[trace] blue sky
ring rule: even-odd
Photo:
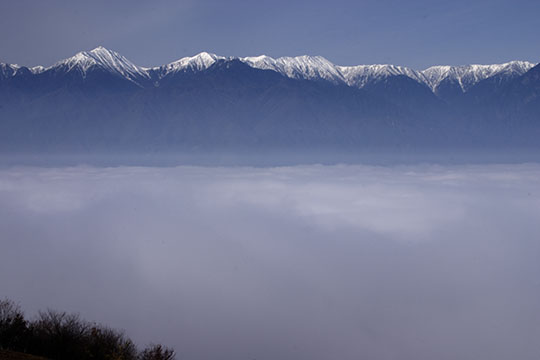
[[[49,65],[62,58],[68,57],[81,50],[88,50],[100,45],[118,51],[136,63],[143,66],[159,65],[204,51],[226,55],[245,56],[265,54],[270,56],[321,55],[339,65],[390,63],[409,66],[418,69],[439,64],[498,63],[516,59],[540,62],[540,48],[537,35],[540,28],[540,1],[525,0],[457,1],[420,0],[400,1],[395,0],[333,1],[277,1],[266,2],[231,0],[174,1],[170,0],[141,1],[129,0],[103,1],[19,0],[0,2],[0,61],[25,65]]]

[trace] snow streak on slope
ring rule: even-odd
[[[254,68],[269,70],[273,70],[292,79],[319,80],[325,80],[334,83],[342,83],[346,81],[338,68],[332,63],[323,57],[319,56],[313,56],[283,57],[274,59],[265,55],[255,57],[250,57],[240,58],[240,60]]]
[[[422,71],[418,71],[407,67],[385,64],[346,66],[335,65],[325,58],[318,56],[283,57],[275,59],[265,55],[254,57],[245,57],[239,59],[253,68],[272,70],[290,78],[312,80],[325,80],[336,84],[343,83],[353,87],[362,88],[368,84],[394,76],[406,76],[418,82],[426,85],[435,91],[442,81],[446,79],[458,81],[464,92],[480,81],[498,75],[511,77],[523,75],[536,64],[524,61],[513,61],[508,63],[491,65],[445,66],[436,66]]]
[[[147,70],[134,64],[123,56],[115,52],[100,46],[88,52],[79,52],[74,56],[59,62],[49,68],[43,69],[37,66],[34,71],[41,72],[49,70],[56,70],[68,72],[77,71],[85,78],[88,71],[93,68],[97,67],[118,75],[136,83],[138,79],[149,77]]]
[[[68,72],[77,71],[84,77],[91,68],[98,67],[136,83],[140,80],[147,79],[160,79],[170,74],[189,71],[194,72],[203,71],[209,68],[218,60],[230,60],[237,59],[256,69],[271,70],[293,79],[314,80],[320,80],[361,88],[371,83],[379,81],[391,76],[406,76],[422,84],[427,85],[434,93],[442,83],[447,81],[458,84],[464,93],[479,82],[493,76],[514,77],[522,75],[536,64],[524,61],[513,61],[505,64],[489,65],[443,66],[434,66],[422,71],[418,71],[407,67],[386,64],[380,65],[339,66],[320,56],[305,56],[273,58],[265,55],[253,57],[226,57],[206,52],[202,52],[192,57],[185,57],[166,65],[152,68],[145,68],[137,66],[116,52],[104,48],[100,46],[88,52],[81,52],[72,57],[59,62],[48,68],[37,66],[29,69],[31,73],[36,74],[51,70],[55,70]],[[17,65],[0,64],[0,76],[4,78],[14,76],[21,67]]]
[[[536,65],[525,61],[513,61],[504,64],[488,65],[445,66],[434,66],[427,69],[421,73],[425,76],[426,84],[435,92],[441,83],[448,80],[457,82],[464,93],[474,85],[481,81],[491,77],[500,75],[509,77],[522,75]]]
[[[20,67],[19,65],[13,64],[8,64],[0,63],[0,78],[8,78],[13,76]]]
[[[407,76],[421,83],[425,83],[425,78],[422,73],[406,67],[391,65],[360,65],[356,66],[335,66],[342,73],[347,85],[361,88],[370,83],[371,82],[393,76]]]
[[[318,80],[325,80],[337,84],[347,84],[345,85],[361,88],[370,83],[392,76],[404,75],[423,83],[425,82],[425,78],[421,73],[410,68],[392,65],[369,65],[347,66],[339,66],[335,65],[323,57],[318,56],[314,56],[283,57],[275,59],[265,55],[255,57],[246,57],[239,59],[252,67],[260,69],[276,71],[285,76],[295,79]]]
[[[218,60],[226,59],[225,57],[206,52],[202,52],[192,57],[185,57],[173,62],[163,66],[154,68],[151,70],[158,71],[161,77],[171,73],[174,73],[186,71],[202,71],[207,69],[214,64]]]

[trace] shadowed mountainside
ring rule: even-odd
[[[170,151],[193,152],[224,150],[235,152],[270,150],[308,151],[321,148],[348,151],[367,149],[413,150],[465,148],[537,148],[540,131],[540,69],[538,65],[522,74],[515,71],[477,79],[462,90],[463,83],[445,77],[434,91],[427,80],[423,81],[420,73],[373,75],[359,85],[346,84],[328,69],[333,79],[319,68],[314,76],[311,72],[287,74],[290,69],[264,69],[237,58],[199,58],[174,65],[146,70],[135,66],[116,53],[101,48],[91,57],[78,55],[45,70],[39,70],[3,65],[0,78],[0,152],[125,152]]]

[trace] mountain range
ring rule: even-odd
[[[494,65],[434,66],[422,71],[395,65],[337,66],[321,56],[284,57],[275,59],[267,56],[247,57],[225,57],[205,52],[161,66],[149,68],[138,66],[116,52],[99,47],[58,62],[50,67],[30,67],[0,63],[0,150],[4,152],[181,151],[229,150],[248,151],[269,149],[306,150],[317,148],[346,150],[383,149],[538,148],[540,131],[540,66],[529,62],[517,61]]]

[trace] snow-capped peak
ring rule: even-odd
[[[265,55],[254,57],[250,57],[238,58],[243,62],[254,68],[268,70],[273,70],[290,78],[312,80],[321,79],[336,83],[344,82],[343,76],[332,62],[320,56],[308,56],[308,55],[293,57],[282,57],[275,59]]]
[[[212,65],[218,60],[227,58],[210,53],[206,52],[202,52],[192,57],[185,57],[173,62],[163,66],[159,68],[164,74],[171,73],[188,70],[195,71],[200,71],[204,70],[208,68]]]
[[[369,65],[347,66],[338,66],[321,56],[311,56],[283,57],[275,59],[265,55],[254,57],[246,57],[239,59],[252,67],[260,69],[273,70],[278,72],[290,78],[312,80],[317,79],[321,79],[336,83],[341,83],[360,88],[372,81],[390,76],[404,75],[423,83],[425,77],[419,72],[409,68],[392,65]]]
[[[477,83],[483,80],[497,75],[518,76],[522,75],[536,65],[525,61],[512,61],[507,63],[490,65],[479,65],[477,64],[461,66],[434,66],[427,69],[422,72],[426,80],[426,84],[435,92],[441,83],[446,80],[454,81],[459,84],[463,92],[465,92]]]
[[[70,58],[63,60],[48,68],[38,66],[28,69],[31,73],[38,74],[51,70],[56,70],[66,72],[76,71],[85,77],[90,69],[97,67],[118,75],[138,84],[142,84],[141,79],[160,79],[171,73],[189,71],[196,72],[206,70],[219,60],[230,60],[237,59],[256,69],[271,70],[293,79],[318,80],[328,81],[335,84],[344,84],[354,87],[361,88],[372,82],[392,76],[406,76],[428,86],[436,93],[439,86],[445,81],[450,81],[459,85],[464,93],[478,82],[493,76],[501,75],[511,77],[520,76],[536,65],[525,61],[514,61],[502,64],[490,65],[444,66],[434,66],[419,72],[407,67],[386,64],[380,65],[339,66],[320,56],[305,56],[273,58],[265,55],[250,57],[226,57],[206,52],[202,52],[192,57],[184,57],[169,64],[158,67],[150,68],[139,67],[118,53],[100,46],[92,50],[80,52]],[[19,65],[0,64],[0,75],[5,78],[13,76],[22,69]]]
[[[61,61],[44,70],[63,68],[66,72],[77,70],[85,77],[88,70],[94,67],[98,67],[119,75],[132,81],[136,82],[138,78],[147,78],[148,74],[145,69],[134,64],[126,58],[115,51],[109,50],[101,46],[99,46],[92,50],[80,52],[69,58]],[[43,69],[36,68],[37,71],[43,71]]]
[[[290,78],[312,80],[321,79],[336,83],[344,83],[350,86],[361,88],[370,83],[391,76],[406,76],[428,86],[435,92],[440,83],[447,78],[457,80],[464,92],[480,81],[496,75],[519,76],[531,69],[535,64],[524,61],[514,61],[504,64],[486,65],[450,66],[435,66],[421,72],[407,67],[385,64],[346,66],[339,66],[335,65],[323,57],[316,56],[283,57],[275,59],[265,55],[240,58],[239,59],[254,68],[276,71]]]
[[[39,65],[37,66],[35,66],[29,69],[33,74],[39,74],[45,71],[47,68],[43,66]]]
[[[13,76],[20,67],[19,65],[15,64],[0,63],[0,76],[5,77],[9,77]]]
[[[409,77],[421,83],[424,83],[424,76],[418,71],[405,67],[386,64],[377,64],[373,65],[342,66],[336,66],[345,78],[347,85],[361,88],[373,80],[394,76],[398,76],[400,75]]]

